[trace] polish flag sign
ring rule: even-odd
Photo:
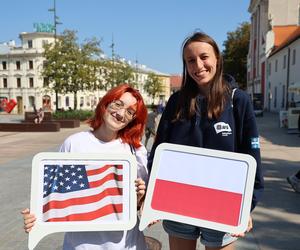
[[[156,150],[154,159],[146,197],[145,204],[140,224],[140,230],[144,229],[151,221],[159,219],[166,219],[184,223],[231,233],[244,232],[247,227],[250,212],[256,167],[256,161],[251,155],[242,154],[178,145],[165,143],[158,146]]]

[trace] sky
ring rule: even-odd
[[[184,39],[197,30],[203,31],[215,39],[221,50],[224,50],[223,43],[227,38],[227,32],[235,31],[241,23],[250,20],[250,15],[247,11],[251,0],[133,0],[56,0],[56,13],[62,23],[56,27],[58,34],[67,29],[77,31],[78,41],[80,43],[87,39],[95,37],[101,40],[101,48],[107,56],[111,57],[112,53],[110,47],[113,38],[115,46],[114,48],[117,55],[133,62],[137,61],[138,63],[166,74],[181,74],[182,69],[181,52],[181,46]],[[53,24],[53,12],[48,11],[53,5],[54,0],[1,0],[0,31],[0,43],[16,40],[17,45],[21,43],[18,37],[21,32],[35,32],[34,23],[48,23]]]

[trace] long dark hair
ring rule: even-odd
[[[215,55],[217,59],[217,66],[215,75],[213,78],[211,83],[209,83],[209,90],[207,98],[207,114],[209,118],[219,118],[224,108],[227,99],[229,95],[229,89],[227,84],[223,80],[223,61],[222,56],[218,47],[215,41],[211,37],[206,34],[202,32],[195,32],[190,36],[185,39],[182,45],[182,54],[183,70],[182,85],[181,85],[179,101],[175,117],[175,120],[184,119],[190,119],[197,111],[196,97],[199,93],[199,88],[197,84],[189,74],[187,70],[186,63],[184,57],[185,48],[193,42],[204,42],[209,44],[213,47]]]

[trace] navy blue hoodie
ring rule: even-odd
[[[261,165],[261,161],[259,143],[259,137],[257,129],[255,117],[250,99],[247,93],[237,88],[232,101],[229,97],[221,116],[217,119],[209,119],[207,116],[207,105],[206,98],[200,95],[196,97],[196,101],[201,110],[194,115],[191,119],[180,120],[174,121],[174,116],[176,111],[177,103],[179,99],[179,92],[173,94],[170,98],[162,115],[158,128],[155,140],[149,157],[148,166],[149,172],[151,171],[152,163],[156,147],[163,142],[220,150],[249,154],[256,158],[257,166],[252,203],[251,210],[253,210],[262,195],[264,187],[264,183]]]

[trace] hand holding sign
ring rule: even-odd
[[[142,230],[150,223],[158,219],[166,219],[221,231],[233,233],[237,233],[244,232],[247,228],[251,205],[256,167],[256,162],[254,158],[248,155],[193,147],[164,143],[158,146],[156,150],[141,220],[139,228]]]
[[[135,181],[137,173],[135,157],[131,154],[127,153],[121,154],[107,154],[101,155],[97,154],[75,153],[39,153],[34,157],[33,162],[31,189],[31,196],[30,215],[28,210],[23,211],[25,225],[25,229],[29,234],[28,249],[32,249],[37,245],[38,241],[48,234],[56,232],[93,231],[113,231],[128,230],[134,227],[137,218],[136,213],[136,202]],[[144,181],[138,181],[139,186],[143,185]]]

